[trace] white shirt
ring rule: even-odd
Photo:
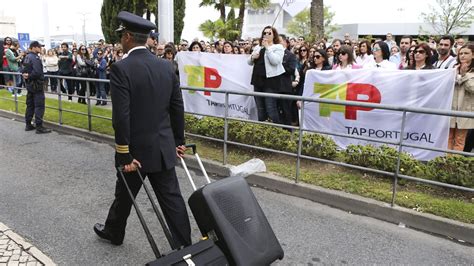
[[[454,68],[457,62],[456,58],[450,55],[444,60],[439,60],[435,62],[434,67],[440,69],[445,69]]]
[[[363,57],[359,55],[356,59],[356,63],[364,68],[367,66],[365,65],[369,65],[374,63],[374,59],[373,55],[369,55],[365,54]]]
[[[130,53],[136,50],[143,49],[148,49],[144,46],[137,46],[133,48],[128,51],[128,53],[124,54],[122,58],[123,59],[127,58]]]
[[[373,64],[367,66],[366,68],[374,68],[391,69],[398,69],[398,68],[397,64],[394,63],[387,60],[383,60],[382,62],[378,63],[377,64],[374,60]]]

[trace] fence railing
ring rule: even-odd
[[[473,157],[474,153],[440,149],[420,145],[416,145],[404,142],[404,133],[406,126],[406,121],[407,113],[419,113],[433,115],[462,117],[467,118],[474,118],[474,113],[469,112],[451,111],[447,111],[428,108],[422,108],[369,103],[326,99],[268,93],[248,92],[221,89],[217,90],[192,88],[182,87],[182,90],[209,92],[225,94],[225,101],[224,105],[225,109],[224,116],[213,116],[205,114],[186,112],[193,115],[216,117],[224,120],[224,135],[223,139],[204,136],[190,133],[185,133],[190,136],[223,143],[223,164],[227,164],[228,158],[228,145],[232,145],[296,157],[296,173],[294,181],[299,183],[301,159],[310,160],[342,166],[388,176],[393,177],[391,205],[394,205],[397,192],[397,185],[400,178],[417,182],[470,192],[474,192],[473,188],[455,185],[421,178],[402,174],[400,172],[400,163],[403,147],[408,147],[426,150],[463,155]],[[241,95],[253,97],[270,97],[285,100],[290,100],[301,101],[300,126],[305,117],[305,104],[311,102],[323,103],[348,106],[364,107],[402,112],[399,137],[397,141],[390,141],[320,130],[313,130],[294,126],[255,121],[232,117],[229,116],[229,99],[230,95]],[[315,157],[307,156],[302,154],[302,141],[304,132],[316,133],[333,136],[349,138],[373,142],[394,145],[398,147],[397,163],[395,171],[391,172],[335,161]],[[249,123],[273,126],[281,128],[293,129],[298,131],[298,145],[296,153],[278,150],[232,141],[228,139],[229,127],[229,120]],[[92,132],[92,118],[111,120],[111,118],[92,114],[91,100],[101,101],[105,100],[90,96],[90,82],[109,82],[108,80],[73,77],[44,75],[48,78],[55,78],[59,80],[68,79],[79,81],[86,81],[86,96],[69,95],[61,92],[59,88],[56,93],[45,92],[47,93],[57,95],[58,103],[58,108],[46,106],[48,108],[58,110],[59,116],[59,124],[62,125],[62,112],[68,112],[88,116],[88,130]],[[85,98],[88,106],[88,112],[86,113],[64,109],[61,103],[64,96],[71,96],[74,98]],[[14,99],[8,98],[0,98],[6,100],[15,101],[15,110],[18,114],[18,99],[15,95]],[[16,74],[18,73],[4,72],[0,72],[0,74]]]

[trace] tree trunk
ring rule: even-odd
[[[152,10],[148,9],[146,11],[146,19],[150,21],[151,19],[151,11]]]
[[[245,12],[246,0],[240,0],[239,12],[238,17],[238,28],[239,34],[238,39],[241,39],[243,26]]]
[[[144,13],[146,8],[146,4],[144,0],[140,0],[136,2],[135,11],[134,13],[139,16],[142,17]]]
[[[311,27],[311,37],[315,40],[317,40],[323,37],[324,37],[324,5],[323,0],[312,0],[311,3],[310,13]]]
[[[225,1],[224,0],[220,0],[219,8],[220,14],[220,18],[224,23],[226,20],[225,4]]]

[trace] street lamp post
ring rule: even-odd
[[[88,12],[78,12],[78,14],[82,15],[83,19],[82,17],[83,23],[82,27],[83,41],[84,45],[87,46],[87,41],[85,28],[86,26],[86,15],[91,14]]]
[[[158,9],[157,13],[158,19],[158,31],[160,34],[160,42],[174,42],[174,0],[158,0]]]

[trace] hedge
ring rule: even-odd
[[[304,132],[302,142],[302,154],[313,157],[339,161],[355,165],[391,172],[396,172],[398,149],[385,145],[378,146],[368,145],[349,145],[346,150],[340,151],[332,138],[318,134]],[[467,187],[474,188],[474,157],[454,156],[446,156],[438,157],[426,163],[420,162],[407,153],[403,152],[400,155],[400,173],[413,176]],[[255,146],[296,153],[298,145],[298,131],[292,133],[288,130],[279,127],[235,121],[229,121],[228,140]],[[220,139],[224,139],[224,120],[220,118],[207,117],[201,118],[191,115],[186,115],[186,128],[187,132]]]

